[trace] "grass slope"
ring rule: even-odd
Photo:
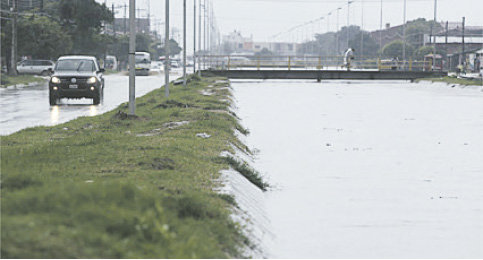
[[[418,79],[417,82],[422,81],[441,82],[445,82],[449,84],[455,84],[469,86],[473,85],[476,86],[482,86],[483,84],[483,82],[480,80],[463,79],[459,78],[451,77],[444,77],[442,78],[434,78]]]
[[[234,129],[241,129],[235,116],[228,112],[229,98],[228,83],[221,83],[215,78],[205,78],[199,81],[194,78],[187,88],[172,86],[172,94],[168,101],[164,96],[164,90],[156,90],[143,97],[137,99],[137,118],[126,116],[127,105],[123,104],[117,110],[95,117],[84,117],[58,126],[29,128],[1,139],[1,253],[3,258],[216,258],[243,257],[241,248],[250,242],[241,234],[240,227],[229,217],[234,198],[218,194],[212,190],[221,184],[216,181],[220,170],[229,168],[230,163],[219,157],[221,151],[230,150],[230,142],[243,150],[248,150],[235,138]],[[207,133],[213,137],[206,139],[196,137],[196,133]],[[214,95],[208,96],[198,93],[203,89],[209,89]],[[168,123],[190,121],[180,126]]]
[[[22,84],[25,85],[30,83],[34,83],[38,82],[39,83],[44,81],[44,79],[39,77],[37,77],[30,75],[24,75],[12,76],[6,75],[2,73],[1,77],[1,81],[0,85],[1,87],[5,87],[14,85],[18,85]]]

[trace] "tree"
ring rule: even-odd
[[[71,36],[73,44],[72,53],[79,54],[88,54],[95,55],[103,52],[99,48],[104,48],[105,47],[95,40],[101,39],[95,37],[101,33],[100,32],[104,23],[111,23],[114,18],[113,13],[107,8],[105,4],[100,4],[93,0],[46,0],[47,12],[53,17],[59,20],[63,28],[62,32],[67,33]]]
[[[424,45],[424,36],[425,34],[429,35],[431,32],[431,26],[433,26],[433,34],[434,34],[441,30],[442,26],[438,23],[433,21],[427,21],[423,18],[420,18],[413,21],[408,22],[407,25],[406,32],[407,42],[416,47],[420,47]]]
[[[33,16],[25,18],[20,18],[18,21],[18,47],[17,45],[19,57],[28,56],[37,59],[54,59],[70,51],[72,47],[72,43],[71,39],[68,35],[60,33],[62,29],[59,23],[45,16]],[[5,44],[11,42],[11,26],[7,25],[4,38],[2,35],[2,45],[7,53],[9,53],[11,48],[10,44]]]
[[[414,46],[422,46],[424,43],[424,34],[430,33],[429,32],[429,28],[428,28],[423,24],[412,24],[414,25],[409,25],[406,30],[406,38],[408,43]]]
[[[414,52],[413,58],[417,60],[423,60],[425,55],[432,53],[436,53],[435,50],[436,49],[432,46],[422,46]]]
[[[136,51],[145,52],[151,52],[151,46],[153,42],[153,40],[151,36],[147,33],[137,33],[136,38]]]
[[[179,54],[182,50],[182,49],[179,45],[174,39],[170,39],[169,43],[170,49],[170,56],[174,56]],[[156,50],[156,53],[159,57],[164,56],[165,56],[165,46],[157,46],[155,52]]]
[[[109,54],[116,56],[118,60],[122,62],[127,62],[128,60],[129,46],[129,38],[127,35],[123,35],[115,38],[113,43],[109,51]]]
[[[264,48],[260,51],[255,53],[254,56],[271,56],[274,54],[271,51],[266,48]]]
[[[357,55],[372,56],[376,56],[378,52],[379,47],[378,45],[370,35],[369,33],[363,31],[359,31],[352,39],[352,36],[349,45],[353,48],[355,48],[356,52],[355,54]],[[363,46],[361,46],[361,39],[363,36]]]
[[[328,32],[330,33],[318,34],[315,35],[316,40],[314,41],[307,42],[303,44],[297,49],[297,53],[302,55],[307,53],[314,54],[322,56],[330,56],[334,55],[335,51],[335,46],[336,34],[333,32]]]
[[[383,56],[392,58],[396,57],[400,59],[404,58],[403,57],[403,50],[404,42],[400,40],[396,40],[392,42],[385,45],[382,51]],[[414,51],[414,47],[406,42],[406,58],[410,57]]]
[[[340,55],[349,47],[356,49],[358,53],[364,53],[364,56],[375,56],[377,53],[379,48],[376,42],[371,38],[369,32],[361,31],[359,26],[352,25],[348,27],[343,27],[339,32],[330,32],[322,34],[318,34],[315,36],[316,40],[304,43],[298,50],[298,54],[305,54],[309,53],[324,56],[335,56]],[[364,48],[363,52],[361,50],[361,34],[363,34],[363,42]],[[350,38],[348,47],[347,40],[348,32]]]
[[[20,19],[18,26],[18,33],[19,37],[18,42],[18,50],[20,56],[27,55],[33,58],[44,59],[54,59],[70,51],[72,47],[72,42],[69,36],[61,33],[62,29],[59,23],[47,17],[37,17],[33,16],[28,19]]]

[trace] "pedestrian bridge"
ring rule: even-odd
[[[354,70],[350,71],[336,70],[260,70],[246,69],[244,70],[202,70],[202,74],[207,74],[234,79],[291,79],[306,80],[314,79],[318,81],[325,80],[339,80],[343,79],[350,80],[414,80],[420,78],[425,78],[442,77],[448,74],[443,72],[423,71],[374,71]]]
[[[340,79],[357,80],[413,80],[419,78],[441,77],[448,74],[440,70],[434,72],[431,62],[413,60],[401,61],[395,61],[386,59],[374,58],[360,58],[352,61],[349,71],[343,61],[343,57],[339,56],[328,57],[314,56],[289,56],[285,57],[275,56],[202,56],[197,59],[199,59],[202,74],[208,74],[236,79],[314,79],[318,81],[325,80],[336,80]]]

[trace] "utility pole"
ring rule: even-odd
[[[1,11],[0,13],[0,34],[2,30],[1,15]],[[2,59],[0,56],[0,68],[3,68]],[[0,38],[0,53],[2,49],[2,42]],[[0,83],[1,81],[2,74],[0,71]],[[8,61],[7,62],[8,64]]]
[[[202,54],[201,50],[202,48],[202,44],[201,46],[202,40],[202,33],[201,35],[202,29],[202,13],[201,9],[202,5],[202,0],[199,0],[199,15],[198,38],[198,52]],[[201,57],[198,57],[198,73],[200,77],[201,75]]]
[[[337,11],[337,17],[336,28],[337,26],[336,31],[336,55],[340,54],[339,53],[339,40],[340,36],[339,33],[340,35],[339,28],[339,10],[342,8],[338,7],[336,11]]]
[[[166,3],[165,10],[165,95],[168,99],[170,93],[169,92],[169,86],[170,80],[169,81],[170,60],[170,48],[169,29],[170,31],[169,16],[170,12],[169,7],[169,0],[165,0],[165,5]]]
[[[123,21],[124,25],[123,28],[124,26],[123,30],[124,28],[124,35],[126,35],[127,31],[127,6],[125,3],[123,7],[124,11],[124,17]]]
[[[363,50],[364,45],[363,41],[364,39],[364,30],[363,32],[364,26],[364,0],[361,0],[361,51],[361,59],[364,55],[364,48]]]
[[[12,6],[11,10],[12,16],[12,32],[11,53],[11,64],[10,68],[9,75],[18,75],[17,68],[17,27],[18,9],[17,2],[19,0],[12,0]]]
[[[383,49],[382,42],[382,37],[383,21],[383,0],[381,0],[380,3],[380,26],[379,37],[380,53],[380,57],[382,54],[382,47]]]
[[[349,44],[350,36],[350,4],[354,1],[348,0],[347,11],[347,48],[350,48]]]
[[[405,69],[406,53],[406,0],[404,0],[403,17],[403,65]]]
[[[448,20],[445,25],[445,43],[446,47],[448,43],[448,26],[449,28]]]
[[[186,32],[187,26],[186,27],[187,19],[186,21],[187,16],[187,11],[186,0],[183,0],[183,16],[184,14],[183,21],[183,84],[186,88],[187,81],[186,70],[186,63],[187,57],[186,59],[187,45],[187,40],[186,38],[187,34]]]
[[[149,2],[147,2],[148,6],[148,34],[150,34],[152,29],[151,28],[151,15],[150,0],[146,0]]]
[[[462,56],[459,57],[462,57],[461,60],[460,64],[464,64],[465,60],[466,62],[465,45],[465,17],[463,17],[462,20]]]
[[[193,0],[194,6],[193,11],[194,9],[193,22],[194,20],[193,25],[194,25],[193,28],[193,62],[194,60],[193,67],[193,74],[197,73],[196,72],[197,57],[196,52],[196,16],[196,0]]]
[[[434,33],[433,32],[433,27],[435,22],[436,24],[437,16],[437,0],[434,0],[434,19],[432,24],[431,22],[430,29],[430,37],[429,41],[430,45],[433,41],[434,44],[436,40],[436,36],[434,36],[434,42],[432,39]]]
[[[208,52],[209,55],[211,55],[210,42],[210,4],[211,6],[210,0],[207,0],[207,6],[205,10],[206,14],[206,48]]]
[[[115,16],[114,3],[112,3],[112,7],[113,19],[112,28],[113,26],[113,35],[116,36],[115,20]]]
[[[203,13],[204,18],[203,21],[204,33],[203,31],[204,37],[203,48],[205,55],[203,61],[203,68],[206,69],[206,46],[207,48],[206,43],[206,17],[207,19],[206,10],[206,0],[204,0]]]
[[[445,28],[445,57],[446,55],[445,59],[448,59],[447,53],[448,47],[448,21],[446,21]],[[448,70],[451,66],[448,61],[446,66]]]
[[[212,52],[212,24],[211,7],[212,3],[208,0],[208,5],[207,12],[208,20],[207,27],[208,25],[207,32],[208,38],[207,36],[208,44],[208,49],[210,56]]]
[[[209,14],[210,0],[207,0],[206,3],[205,11],[206,29],[205,48],[207,51],[209,56],[210,52],[210,45],[209,47],[210,41],[210,19]],[[205,69],[207,65],[205,61]]]
[[[135,115],[135,110],[136,106],[135,103],[135,61],[136,39],[136,25],[135,21],[136,17],[135,0],[130,0],[129,7],[129,22],[130,26],[129,47],[129,115]]]

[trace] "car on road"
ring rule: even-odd
[[[50,105],[56,105],[57,101],[62,98],[72,98],[76,99],[85,98],[92,98],[94,106],[100,104],[103,92],[104,84],[103,74],[104,70],[99,67],[99,64],[96,58],[92,56],[64,56],[59,58],[54,69],[54,72],[49,82],[49,101]]]
[[[180,68],[181,66],[181,61],[177,59],[172,59],[170,65],[171,68]]]
[[[21,62],[17,65],[17,69],[18,73],[23,74],[34,74],[38,75],[47,76],[51,74],[54,68],[55,64],[53,61],[47,60],[25,60]]]

